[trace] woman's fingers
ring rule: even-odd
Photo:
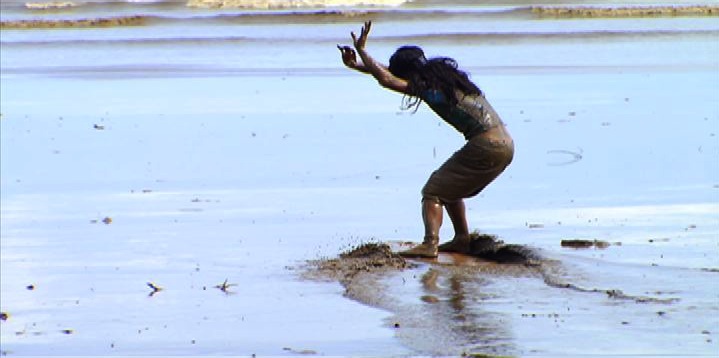
[[[354,51],[351,47],[344,45],[339,45],[338,43],[337,47],[342,53],[343,55],[347,53],[351,53],[350,54]]]
[[[354,32],[351,32],[351,36],[353,40],[353,43],[355,47],[364,47],[365,44],[371,27],[371,21],[366,21],[361,29],[360,35],[358,38]]]
[[[351,47],[347,46],[336,45],[338,46],[336,47],[340,50],[343,63],[348,66],[352,66],[356,64],[356,56],[355,52]]]

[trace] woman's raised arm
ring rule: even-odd
[[[379,84],[386,88],[405,94],[407,94],[408,89],[408,85],[407,81],[392,74],[387,67],[376,61],[367,53],[365,47],[371,27],[371,21],[366,21],[358,38],[353,31],[351,34],[354,46],[362,61],[362,64],[358,64],[356,60],[355,52],[347,46],[338,46],[342,54],[343,62],[349,67],[364,73],[371,74],[377,80]]]

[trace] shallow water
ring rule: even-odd
[[[293,354],[307,349],[323,355],[400,356],[423,354],[453,355],[468,352],[524,356],[553,355],[713,355],[719,348],[719,288],[716,278],[719,261],[719,108],[719,46],[714,39],[719,28],[717,17],[638,19],[537,20],[515,14],[479,17],[483,20],[391,17],[375,23],[371,52],[384,59],[400,42],[417,40],[432,54],[450,54],[468,69],[506,122],[516,142],[516,158],[505,174],[480,196],[467,202],[471,226],[500,236],[504,241],[534,246],[556,261],[552,276],[588,290],[620,290],[629,296],[679,300],[670,304],[623,299],[547,285],[541,275],[522,271],[510,274],[423,264],[414,269],[369,279],[364,297],[349,295],[339,283],[302,280],[297,270],[308,260],[335,256],[349,246],[368,241],[420,240],[419,190],[428,177],[463,141],[423,106],[415,115],[398,110],[402,97],[377,88],[374,81],[343,69],[334,46],[359,29],[362,18],[322,22],[321,17],[281,25],[261,19],[254,24],[169,22],[134,28],[41,30],[2,30],[0,148],[0,293],[0,310],[11,316],[0,324],[1,351],[15,355],[132,355]],[[561,248],[562,239],[596,239],[614,243],[604,250]],[[158,6],[152,10],[178,17],[227,12]],[[5,1],[1,16],[34,16],[23,10],[6,12]],[[214,287],[226,281],[232,284],[229,295]],[[164,288],[150,297],[149,281]],[[87,16],[57,11],[43,16]],[[452,237],[450,225],[444,224],[442,239]],[[446,31],[428,36],[428,28]],[[434,294],[436,304],[422,299]]]

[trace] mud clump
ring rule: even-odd
[[[374,258],[379,259],[399,257],[400,256],[394,255],[389,245],[385,244],[372,243],[368,243],[356,247],[339,255],[342,258],[348,259],[349,258]]]
[[[380,243],[364,243],[340,254],[338,258],[309,261],[310,265],[315,267],[318,272],[330,277],[345,277],[352,276],[362,272],[378,272],[400,270],[407,268],[415,267],[416,265],[406,260],[398,254],[394,253],[389,245]]]
[[[470,255],[490,261],[501,263],[521,264],[530,265],[536,265],[540,263],[542,259],[535,251],[525,246],[513,244],[506,244],[493,235],[478,233],[480,232],[474,232],[470,234],[470,242],[468,252],[463,252],[463,254]]]

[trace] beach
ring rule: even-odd
[[[509,2],[480,4],[466,1],[337,5],[333,2],[245,8],[233,4],[204,6],[175,2],[116,2],[45,6],[3,1],[0,50],[0,354],[11,356],[462,356],[564,357],[585,356],[717,356],[719,347],[719,18],[715,13],[579,16],[539,15],[533,8],[696,6],[688,2]],[[331,259],[366,243],[421,242],[420,191],[429,175],[465,142],[424,104],[415,112],[400,109],[402,96],[380,88],[374,79],[343,68],[336,44],[349,44],[365,20],[374,20],[367,50],[385,63],[396,47],[410,42],[422,46],[429,56],[451,56],[468,71],[502,118],[515,141],[515,159],[505,173],[467,204],[470,227],[538,252],[543,267],[472,260],[463,263],[412,259],[407,267],[363,272],[348,279],[312,274],[314,262]],[[454,235],[448,218],[441,230],[442,242]],[[588,247],[562,246],[562,241],[583,240]],[[40,22],[25,28],[10,26],[30,20]],[[113,22],[119,15],[139,22]]]

